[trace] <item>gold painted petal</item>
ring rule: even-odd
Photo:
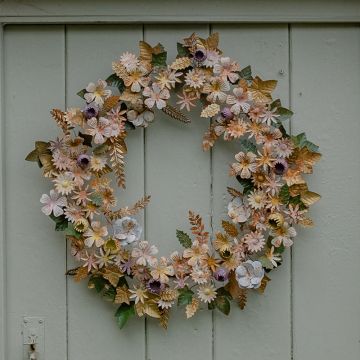
[[[320,200],[321,196],[318,194],[314,192],[309,191],[305,191],[305,192],[301,194],[301,200],[306,206],[310,206],[319,200]]]

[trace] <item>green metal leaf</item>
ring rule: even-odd
[[[116,75],[118,74],[113,73],[105,80],[109,86],[116,87],[117,87],[121,95],[125,89],[125,85],[124,82],[121,78]]]
[[[89,197],[92,203],[97,206],[101,206],[103,202],[101,194],[94,192],[96,193],[91,194],[90,197]]]
[[[87,93],[86,89],[83,89],[78,92],[77,93],[78,96],[84,99],[85,99],[84,95]]]
[[[177,43],[177,48],[178,56],[181,57],[185,57],[189,55],[190,53],[190,51],[180,43]]]
[[[283,204],[288,204],[288,203],[290,199],[289,186],[286,184],[282,186],[279,192],[279,197]]]
[[[251,152],[255,153],[257,152],[257,148],[255,144],[251,141],[247,139],[241,139],[240,142],[241,150],[244,152]]]
[[[153,66],[165,66],[168,64],[166,63],[167,57],[167,52],[165,51],[158,54],[153,54],[152,56],[152,60],[151,62]]]
[[[181,245],[186,248],[190,248],[192,244],[192,241],[189,235],[186,233],[180,230],[176,230],[176,235]]]
[[[294,113],[290,110],[286,108],[282,107],[278,107],[276,112],[277,112],[278,115],[281,115],[276,119],[279,121],[284,121],[290,118],[293,114]]]
[[[187,287],[186,287],[182,289],[179,289],[178,304],[179,306],[186,305],[190,304],[192,301],[192,297],[193,299],[194,292]]]
[[[229,315],[231,306],[230,303],[229,299],[225,296],[222,295],[218,296],[217,296],[214,302],[217,309],[226,315]]]
[[[250,65],[242,69],[239,73],[240,78],[243,79],[248,80],[252,80],[252,72],[251,67]]]
[[[121,329],[125,326],[127,322],[130,317],[135,315],[134,303],[132,303],[129,305],[124,303],[120,305],[115,314],[116,319],[119,327]]]
[[[244,179],[237,175],[236,178],[243,187],[243,193],[244,195],[248,194],[254,189],[254,185],[251,179]]]
[[[307,147],[308,149],[309,150],[314,152],[318,151],[319,147],[313,143],[307,140],[306,135],[305,133],[301,133],[296,136],[292,136],[291,138],[296,146],[300,148]]]

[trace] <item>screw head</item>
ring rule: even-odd
[[[39,324],[42,324],[43,322],[43,320],[41,318],[39,321]]]

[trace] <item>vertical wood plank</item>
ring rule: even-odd
[[[215,359],[232,360],[239,358],[257,360],[263,359],[290,360],[291,347],[290,282],[290,256],[287,254],[281,267],[270,274],[272,280],[263,296],[256,293],[250,295],[247,307],[242,312],[234,302],[230,316],[226,317],[219,313],[215,313],[215,340],[214,347]],[[284,106],[288,105],[289,96],[288,59],[288,30],[287,25],[213,25],[213,32],[219,31],[220,35],[220,47],[226,55],[238,60],[242,68],[248,65],[252,66],[253,74],[257,74],[266,79],[275,79],[279,80],[275,96],[280,97]],[[228,143],[219,141],[213,149],[213,204],[214,230],[220,230],[221,219],[227,218],[227,205],[230,200],[225,186],[233,186],[238,187],[236,180],[230,179],[228,175],[228,169],[239,149],[235,142]]]
[[[4,182],[5,172],[4,149],[5,149],[4,142],[5,137],[4,130],[4,125],[5,121],[4,116],[4,70],[3,66],[4,54],[4,28],[2,24],[0,24],[0,214],[0,287],[0,352],[0,360],[6,360],[6,338],[5,340],[6,332],[6,265],[5,261],[6,257],[5,254],[6,250],[5,245],[5,197],[4,199],[5,191],[5,180]]]
[[[108,358],[128,357],[134,359],[143,359],[145,355],[145,343],[144,322],[138,319],[131,322],[122,331],[117,327],[114,316],[116,308],[102,299],[95,292],[91,293],[86,287],[86,283],[79,285],[68,279],[68,324],[69,359],[79,360],[84,359],[103,359],[104,355]],[[98,26],[67,26],[67,107],[83,105],[82,100],[76,96],[77,91],[83,88],[91,81],[95,82],[99,79],[103,79],[112,73],[111,62],[116,59],[125,51],[138,52],[138,41],[142,39],[142,25],[122,26]],[[127,143],[129,152],[126,159],[127,190],[116,193],[119,206],[131,205],[144,194],[144,165],[143,132],[139,129],[129,135]],[[69,268],[71,263],[72,259],[69,259]],[[143,219],[139,216],[141,223]]]
[[[309,187],[322,194],[322,199],[311,212],[316,225],[314,228],[301,231],[294,250],[294,355],[297,360],[316,358],[332,360],[342,358],[358,360],[360,356],[360,290],[358,276],[360,272],[359,256],[360,252],[359,229],[360,207],[360,164],[359,160],[360,146],[359,140],[360,128],[359,113],[360,75],[360,28],[356,26],[325,25],[319,26],[297,25],[292,27],[292,80],[293,106],[295,113],[293,124],[294,134],[306,130],[309,139],[320,145],[323,158],[315,169],[315,175],[309,180]]]
[[[157,112],[156,117],[156,123],[146,129],[145,165],[146,169],[146,191],[153,197],[146,213],[146,237],[148,241],[157,245],[161,255],[169,255],[173,250],[182,248],[177,241],[175,234],[176,229],[189,230],[187,216],[189,208],[199,213],[204,217],[205,222],[209,227],[210,203],[210,160],[209,153],[204,153],[201,149],[202,136],[208,126],[208,121],[203,119],[196,112],[192,117],[192,124],[186,125]],[[174,309],[167,333],[163,332],[155,322],[148,320],[148,359],[158,359],[169,357],[174,360],[188,358],[195,359],[212,359],[212,321],[211,314],[206,310],[201,312],[191,320],[187,321],[183,309],[179,310]],[[194,26],[170,25],[145,25],[145,40],[153,45],[160,41],[168,51],[168,60],[174,59],[176,55],[176,42],[188,36],[194,31],[204,36],[208,36],[208,27],[204,25]]]
[[[41,172],[34,163],[25,163],[24,159],[26,155],[34,146],[34,140],[45,140],[53,136],[56,131],[56,126],[50,118],[49,111],[52,107],[64,105],[64,37],[63,26],[7,26],[5,30],[5,56],[4,60],[5,72],[5,168],[6,220],[7,310],[7,359],[22,359],[21,317],[25,315],[35,316],[40,315],[45,316],[46,336],[46,350],[49,358],[63,360],[66,352],[66,323],[65,243],[62,235],[54,233],[54,224],[41,213],[39,199],[49,186],[49,182],[41,177]]]

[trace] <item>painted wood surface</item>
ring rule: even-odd
[[[164,25],[131,25],[8,26],[4,27],[3,60],[4,79],[3,90],[3,191],[5,195],[6,213],[2,215],[6,242],[0,255],[5,282],[2,309],[5,303],[7,318],[0,312],[8,336],[0,353],[4,360],[21,359],[21,315],[44,315],[46,319],[46,359],[92,360],[101,359],[224,359],[278,360],[339,359],[357,360],[360,355],[360,287],[358,282],[360,245],[359,238],[360,193],[357,185],[360,179],[360,168],[358,158],[360,125],[357,108],[360,90],[360,28],[356,25],[236,25],[232,24]],[[71,107],[79,104],[75,93],[91,80],[95,81],[110,73],[111,61],[126,50],[136,50],[137,42],[143,38],[150,43],[161,41],[168,49],[170,58],[174,58],[176,42],[193,31],[206,35],[219,30],[221,37],[221,46],[227,54],[239,60],[242,67],[252,64],[254,73],[280,81],[276,93],[286,105],[290,104],[296,114],[290,127],[293,133],[306,131],[310,139],[320,144],[324,157],[310,182],[314,190],[322,194],[323,199],[311,212],[318,227],[301,231],[292,256],[288,255],[284,265],[275,271],[266,294],[253,296],[247,309],[242,312],[233,305],[231,318],[203,311],[187,322],[179,311],[174,316],[167,333],[150,320],[133,322],[120,332],[113,319],[114,308],[82,285],[75,284],[63,275],[72,265],[72,260],[66,256],[66,245],[61,235],[53,232],[53,224],[40,213],[39,197],[48,186],[36,167],[23,161],[35,138],[52,138],[56,128],[47,114],[52,107]],[[228,144],[218,144],[213,152],[201,151],[201,137],[208,123],[194,112],[191,125],[184,125],[159,114],[153,127],[130,134],[127,164],[127,190],[117,194],[121,204],[133,203],[145,193],[152,195],[152,202],[142,219],[145,223],[145,238],[161,247],[161,253],[166,254],[178,248],[175,228],[187,229],[186,215],[189,208],[202,214],[208,227],[216,232],[227,201],[225,188],[232,183],[227,174],[227,167],[236,149]]]
[[[129,1],[109,0],[103,1],[89,0],[85,3],[81,0],[1,0],[0,5],[0,22],[41,23],[57,22],[66,23],[78,22],[82,23],[107,22],[170,22],[185,23],[232,22],[236,23],[251,22],[281,22],[285,23],[292,22],[360,22],[360,1],[353,0],[276,0],[276,2],[265,0],[255,0],[251,1],[245,0],[171,0],[167,1],[161,0],[145,0]]]

